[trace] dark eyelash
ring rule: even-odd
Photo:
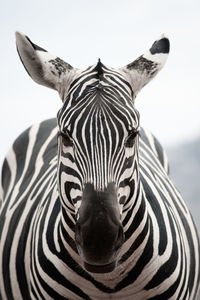
[[[129,133],[129,134],[125,142],[125,147],[133,147],[135,139],[139,133],[139,130],[131,130]]]
[[[129,133],[128,138],[133,138],[133,139],[138,135],[139,131],[140,130],[133,130]]]
[[[71,137],[70,139],[70,136],[67,132],[65,133],[59,131],[57,134],[58,139],[60,137],[61,137],[64,145],[67,146],[73,146],[73,142]]]

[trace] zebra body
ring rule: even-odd
[[[199,245],[198,238],[192,218],[180,195],[169,178],[167,158],[159,142],[146,130],[138,128],[138,114],[131,106],[127,97],[129,86],[115,70],[104,68],[100,62],[95,66],[90,68],[74,77],[68,90],[59,90],[60,95],[67,99],[58,114],[58,121],[52,119],[33,126],[20,135],[11,148],[4,163],[2,173],[2,201],[0,221],[0,267],[1,280],[0,293],[2,299],[156,299],[192,300],[196,298],[199,284]],[[107,139],[113,135],[106,128],[105,124],[109,124],[112,129],[116,126],[119,131],[127,127],[121,121],[124,113],[132,123],[131,136],[122,142],[127,146],[120,157],[120,149],[116,147],[113,141],[113,152],[102,157],[99,151],[103,138],[107,131]],[[106,90],[105,99],[102,95],[106,88],[106,81],[102,79],[100,86],[94,75],[102,76],[102,72],[107,75],[107,79],[120,86],[118,93],[130,107],[124,112],[123,107],[119,105],[115,113],[116,120],[107,118],[106,111],[114,114],[112,88]],[[100,221],[91,220],[90,226],[86,228],[86,233],[90,234],[89,245],[85,245],[81,238],[89,239],[84,230],[85,222],[91,218],[87,215],[91,194],[100,199],[105,209],[111,212],[112,220],[103,216],[97,202],[92,209],[98,209]],[[84,148],[88,141],[88,134],[78,152],[79,145],[74,136],[75,129],[83,114],[85,115],[79,129],[75,130],[78,137],[79,132],[92,132],[94,152]],[[58,73],[69,72],[73,67],[55,58],[52,64]],[[132,164],[136,166],[129,178],[125,169],[129,169]],[[34,50],[46,54],[45,50],[31,43]],[[81,93],[87,105],[83,106],[77,100]],[[114,185],[109,183],[114,181],[118,187],[117,203],[115,197]],[[118,246],[115,253],[110,253],[114,246],[109,244],[111,239]],[[141,61],[130,64],[127,69],[141,66]],[[53,87],[50,79],[41,83]],[[95,127],[102,129],[98,135],[93,133]],[[121,163],[121,167],[111,158],[115,156]],[[97,162],[90,167],[90,156]],[[91,120],[92,127],[87,127],[86,120]],[[26,57],[23,62],[29,73]],[[154,47],[154,51],[160,51],[159,44]],[[113,202],[110,208],[104,200]],[[95,244],[95,253],[92,252],[91,244]],[[96,106],[93,100],[94,90],[96,97]],[[125,168],[123,166],[123,159],[126,154]],[[34,71],[31,75],[38,82]],[[81,166],[81,172],[77,166],[79,161]],[[117,225],[117,239],[114,231]],[[136,93],[136,88],[132,94],[133,99]],[[67,181],[67,187],[63,186],[63,182]],[[113,265],[113,257],[118,257]],[[115,220],[119,215],[120,223]],[[99,263],[93,264],[94,258]],[[19,54],[22,49],[18,46]],[[83,221],[86,213],[87,220]],[[153,65],[148,63],[148,68]],[[60,132],[57,137],[58,127]],[[104,109],[98,108],[104,105]],[[153,73],[151,68],[151,78]],[[94,223],[94,228],[90,229]]]

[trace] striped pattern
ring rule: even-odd
[[[123,247],[119,266],[111,273],[107,275],[98,275],[90,274],[82,269],[74,241],[75,217],[61,209],[56,183],[57,162],[56,151],[57,147],[56,132],[56,120],[53,119],[34,126],[25,132],[17,139],[9,153],[4,164],[3,175],[4,197],[0,220],[1,254],[1,299],[109,299],[134,299],[195,299],[196,288],[199,281],[198,252],[198,242],[191,217],[181,198],[170,181],[166,172],[158,159],[160,158],[163,165],[167,165],[165,158],[157,141],[147,132],[141,130],[140,146],[139,150],[141,183],[138,192],[137,200],[132,208],[124,215],[122,220],[126,239]],[[20,148],[21,142],[25,146],[22,154]],[[21,185],[25,180],[26,188]],[[38,166],[34,171],[33,166]]]
[[[127,69],[114,70],[98,63],[84,71],[75,74],[67,90],[65,101],[56,118],[34,125],[19,136],[8,153],[3,166],[2,177],[0,228],[0,299],[67,299],[76,300],[85,299],[166,300],[195,300],[198,292],[200,277],[199,244],[197,233],[191,216],[180,195],[175,188],[168,175],[168,163],[165,153],[156,138],[147,131],[139,127],[139,115],[134,106],[135,91],[127,78]],[[78,253],[75,241],[75,230],[84,184],[91,182],[96,190],[103,191],[111,181],[117,185],[118,201],[125,238],[117,267],[111,273],[99,274],[87,272],[82,265],[82,260]],[[155,73],[156,63],[153,63],[153,69],[147,71],[149,77]],[[136,65],[141,67],[141,60],[127,67],[133,70]],[[142,57],[142,61],[150,68],[152,67],[147,58]],[[151,53],[161,50],[154,45],[150,50]],[[34,51],[46,51],[35,46]]]

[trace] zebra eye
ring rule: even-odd
[[[138,130],[132,130],[129,134],[129,135],[125,141],[125,147],[131,148],[132,147],[133,147],[135,140],[135,139],[139,132]]]
[[[58,132],[58,137],[61,137],[63,145],[67,147],[72,146],[73,146],[73,142],[71,137],[70,137],[68,132],[62,133],[64,132]]]

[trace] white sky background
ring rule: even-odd
[[[140,93],[136,99],[136,106],[141,115],[141,124],[151,130],[165,146],[194,138],[200,134],[200,75],[200,0],[169,0],[165,1],[155,0],[75,0],[71,1],[67,0],[36,0],[32,1],[24,0],[13,1],[9,0],[1,0],[0,7],[0,29],[1,45],[0,52],[1,56],[0,81],[0,163],[15,138],[25,129],[33,123],[55,116],[62,103],[55,91],[35,84],[25,71],[19,59],[15,46],[14,32],[18,30],[24,32],[35,43],[63,59],[74,66],[84,68],[95,63],[100,56],[103,63],[113,67],[120,67],[129,63],[148,50],[152,44],[163,32],[169,36],[171,43],[171,52],[164,68],[153,81],[148,84]]]

